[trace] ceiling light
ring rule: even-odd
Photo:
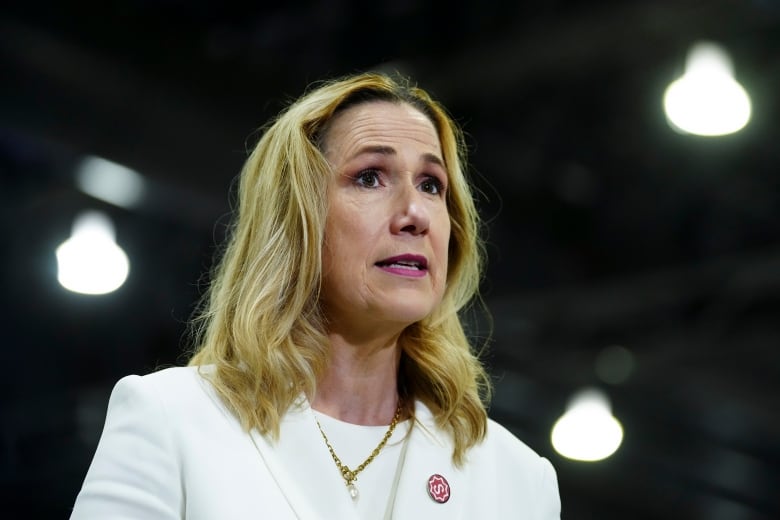
[[[605,394],[596,388],[588,388],[578,392],[572,397],[566,411],[556,422],[552,430],[551,439],[553,446],[558,453],[570,459],[582,461],[596,461],[604,459],[612,455],[619,447],[623,438],[623,430],[619,421],[612,415],[609,400]]]
[[[696,43],[690,50],[686,62],[684,74],[668,86],[664,95],[663,102],[666,115],[671,126],[680,132],[706,136],[716,136],[729,134],[739,131],[748,123],[751,115],[751,101],[745,89],[734,79],[732,62],[725,50],[716,44],[705,42]]]
[[[144,178],[136,171],[103,158],[92,156],[88,156],[79,163],[76,169],[76,183],[78,188],[85,193],[96,198],[123,208],[134,208],[140,203],[146,188]]]
[[[58,270],[58,281],[64,288],[77,293],[96,295],[112,292],[120,287],[126,280],[129,270],[129,261],[123,250],[116,244],[113,224],[105,214],[94,210],[80,214],[75,220],[71,237],[58,247],[56,251]]]

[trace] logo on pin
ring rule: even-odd
[[[428,494],[435,502],[443,504],[449,500],[450,496],[450,488],[449,484],[445,478],[438,474],[433,474],[428,480]]]

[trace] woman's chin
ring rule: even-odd
[[[408,306],[402,309],[397,309],[386,314],[389,323],[396,324],[402,328],[406,328],[406,327],[422,320],[429,316],[433,312],[433,308],[429,307],[422,308],[409,308]]]

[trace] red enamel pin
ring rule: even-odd
[[[442,475],[434,474],[428,480],[428,494],[435,502],[443,504],[449,500],[450,496],[450,487],[448,482]]]

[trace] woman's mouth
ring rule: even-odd
[[[386,272],[403,276],[418,277],[422,277],[426,275],[428,270],[428,264],[427,260],[424,256],[418,255],[405,254],[384,259],[376,263],[375,265]]]

